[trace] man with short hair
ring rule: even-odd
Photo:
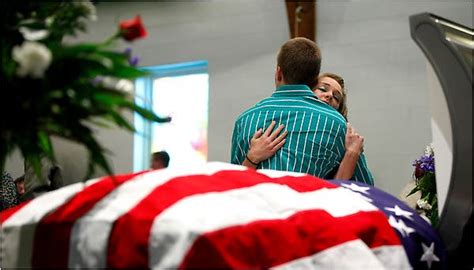
[[[232,139],[231,162],[235,164],[242,164],[246,158],[260,169],[271,169],[307,173],[324,179],[342,161],[345,150],[344,144],[347,125],[343,116],[336,110],[324,102],[317,99],[311,89],[315,86],[320,71],[321,61],[321,54],[317,45],[311,40],[299,37],[291,39],[282,46],[278,54],[275,75],[276,90],[271,96],[261,101],[240,115],[236,121]],[[273,120],[277,123],[276,127],[283,124],[287,132],[286,143],[277,153],[267,160],[261,161],[252,160],[246,155],[250,147],[251,138],[256,131],[268,127]],[[373,185],[373,178],[366,164],[365,156],[361,154],[353,176],[354,180],[363,182]]]
[[[160,169],[167,168],[169,164],[170,159],[169,154],[165,151],[160,151],[152,154],[151,165],[151,169]]]

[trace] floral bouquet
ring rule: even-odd
[[[112,50],[114,42],[122,39],[129,42],[146,36],[146,31],[139,16],[134,19],[121,22],[114,34],[99,44],[87,43],[77,44],[65,43],[64,39],[86,31],[86,21],[97,19],[95,5],[88,1],[1,1],[1,55],[2,59],[1,74],[1,97],[0,116],[0,170],[4,168],[7,156],[18,148],[28,164],[31,164],[38,173],[40,169],[40,160],[44,157],[54,161],[53,145],[51,141],[52,136],[65,138],[76,142],[86,147],[89,155],[88,179],[98,165],[111,175],[111,169],[104,155],[105,149],[95,140],[93,128],[117,126],[134,132],[133,126],[122,116],[122,111],[126,110],[137,113],[148,120],[159,122],[169,122],[170,118],[160,118],[152,112],[135,104],[133,98],[133,79],[146,75],[146,73],[135,67],[139,58],[132,56],[130,48],[124,52]]]
[[[413,165],[415,169],[413,176],[416,184],[415,186],[407,196],[407,197],[419,191],[421,194],[421,198],[417,202],[417,209],[421,212],[425,214],[430,221],[433,226],[437,225],[439,219],[438,212],[438,206],[436,186],[435,166],[434,159],[434,150],[432,144],[426,147],[424,155],[414,161]]]

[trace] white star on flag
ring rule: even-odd
[[[396,204],[394,208],[385,207],[384,209],[386,209],[388,211],[394,212],[396,216],[402,216],[411,220],[412,220],[412,213],[408,211],[406,211],[402,209],[397,205]]]
[[[373,203],[373,200],[371,198],[367,197],[360,193],[355,193],[353,194],[357,194],[357,196],[370,203]]]
[[[439,262],[439,258],[434,254],[434,243],[433,241],[429,247],[427,247],[423,242],[422,244],[421,242],[424,253],[421,258],[420,261],[426,261],[428,265],[428,268],[432,268],[431,267],[433,261]]]
[[[398,230],[402,235],[404,237],[408,236],[411,233],[416,231],[412,228],[407,226],[406,225],[401,219],[397,221],[392,215],[390,215],[389,220],[389,224],[394,228]]]
[[[371,190],[370,189],[369,187],[365,187],[359,186],[353,183],[349,184],[351,185],[345,184],[340,184],[343,186],[354,191],[363,193],[368,195],[368,194],[367,190]]]

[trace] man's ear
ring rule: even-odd
[[[280,66],[277,66],[275,73],[275,82],[278,83],[282,83],[283,81],[283,74],[281,69]]]

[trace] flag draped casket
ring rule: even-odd
[[[198,168],[169,169],[103,178],[76,184],[51,192],[1,214],[2,234],[2,267],[67,267],[82,268],[113,267],[175,268],[218,267],[245,269],[274,267],[278,268],[295,267],[338,269],[376,269],[439,268],[445,264],[445,256],[442,251],[442,244],[430,225],[401,202],[376,188],[348,181],[325,181],[308,175],[266,170],[256,171],[224,163],[209,163]]]

